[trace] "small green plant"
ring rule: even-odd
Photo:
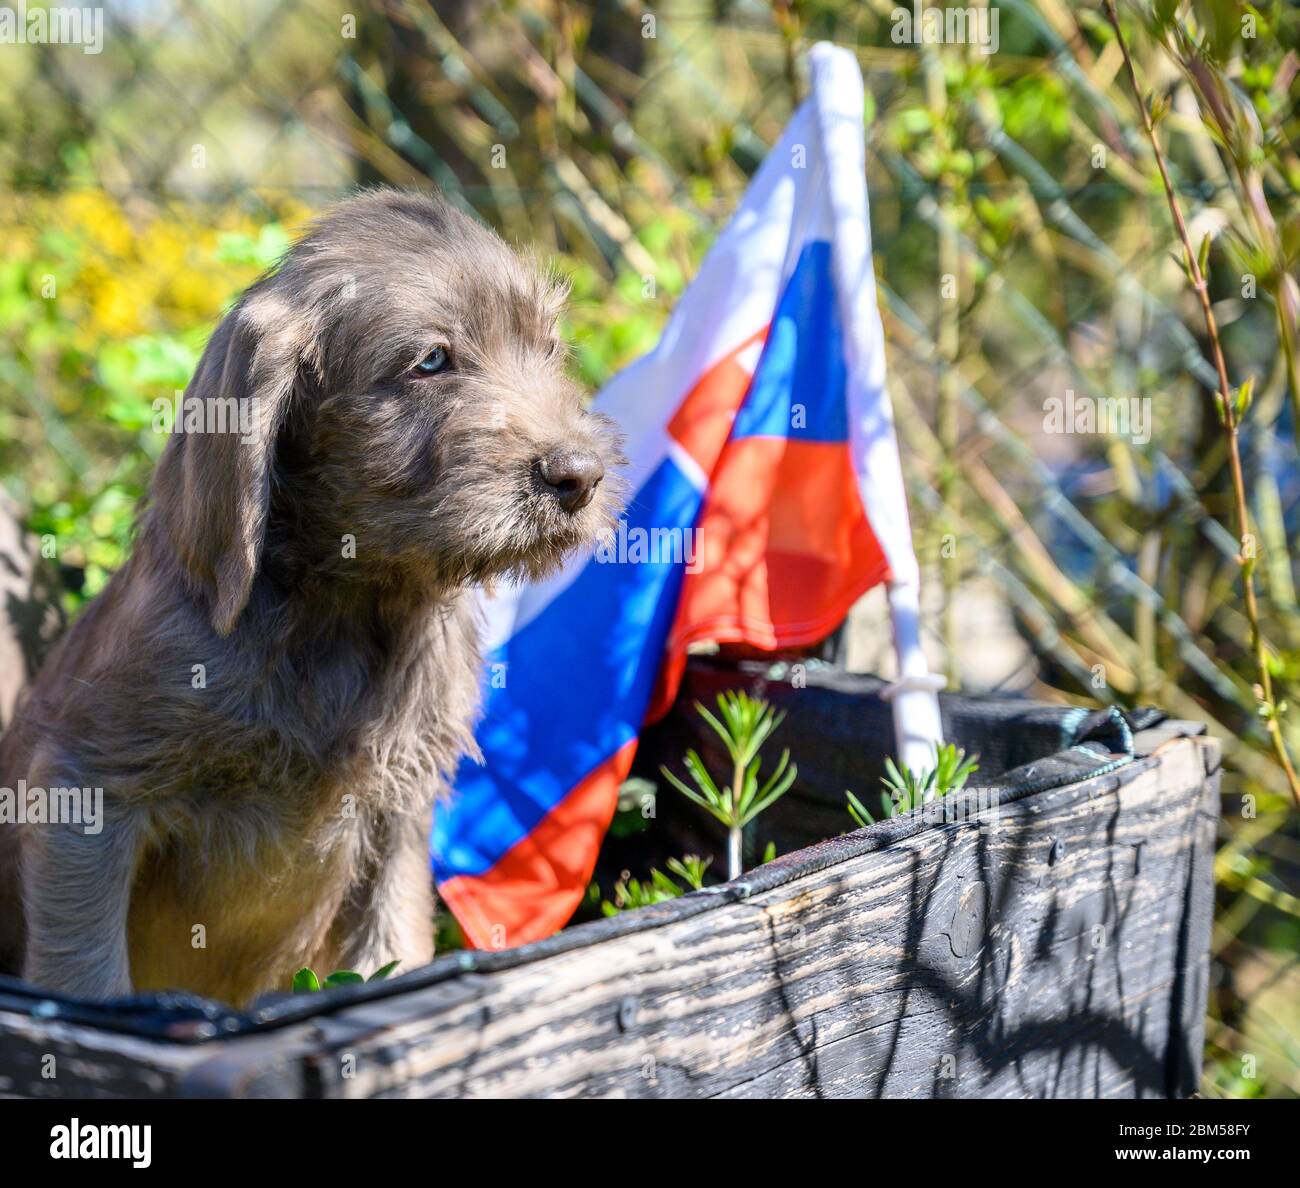
[[[440,909],[436,913],[434,930],[435,936],[434,953],[440,955],[455,951],[460,951],[468,948],[461,927],[455,916],[448,910]]]
[[[847,809],[858,828],[865,828],[876,823],[876,818],[862,803],[860,799],[850,790],[845,789]],[[886,817],[893,816],[893,806],[886,794],[881,793],[881,801]]]
[[[390,975],[400,962],[395,960],[382,966],[367,978],[354,970],[337,970],[320,979],[310,967],[303,967],[295,973],[292,982],[292,989],[295,993],[316,991],[346,985],[382,981]]]
[[[614,899],[601,902],[601,910],[605,916],[614,916],[621,912],[662,902],[702,888],[704,875],[712,861],[688,854],[683,859],[669,858],[666,864],[669,871],[685,883],[685,888],[660,871],[652,868],[649,880],[644,882],[630,877],[626,872],[614,886]]]
[[[881,778],[884,786],[880,799],[884,818],[890,818],[908,812],[929,800],[941,798],[961,789],[972,774],[978,770],[978,754],[967,758],[964,750],[950,743],[936,746],[936,764],[919,777],[907,764],[897,765],[892,757],[886,759],[886,774]],[[875,823],[876,819],[853,792],[846,790],[848,813],[861,829]]]
[[[749,697],[745,692],[727,691],[718,695],[718,717],[697,702],[695,708],[721,739],[732,761],[733,771],[729,786],[720,790],[694,749],[686,751],[684,763],[695,785],[691,787],[663,766],[660,771],[670,783],[690,799],[708,811],[728,829],[728,879],[735,879],[742,873],[741,846],[743,828],[785,793],[797,777],[797,767],[789,762],[789,750],[784,750],[772,775],[760,785],[760,748],[785,718],[784,712],[777,714],[766,700]]]
[[[645,831],[650,827],[657,787],[652,781],[638,777],[630,777],[620,785],[615,813],[608,830],[608,836],[615,838],[625,838]]]

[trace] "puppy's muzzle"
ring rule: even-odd
[[[591,450],[571,447],[560,447],[549,452],[538,461],[536,470],[544,490],[554,498],[567,513],[575,514],[589,504],[605,474],[604,465],[600,457]]]

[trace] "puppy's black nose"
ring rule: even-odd
[[[604,476],[604,465],[592,450],[561,447],[546,454],[538,463],[538,473],[544,484],[567,512],[575,513],[591,502],[597,487]]]

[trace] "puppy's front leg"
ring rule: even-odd
[[[81,998],[106,998],[130,993],[131,985],[127,935],[127,917],[143,831],[136,815],[104,812],[99,833],[89,833],[83,824],[29,824],[24,827],[21,881],[27,933],[24,976],[30,982]]]
[[[342,907],[333,932],[341,966],[369,976],[382,965],[399,960],[402,973],[431,962],[434,948],[432,879],[429,854],[430,811],[426,816],[386,814],[374,823],[374,860],[364,877],[353,887]]]

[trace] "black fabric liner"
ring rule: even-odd
[[[789,748],[801,771],[795,787],[758,822],[783,839],[795,837],[799,847],[733,881],[676,900],[567,929],[545,941],[511,950],[450,953],[424,968],[377,983],[306,994],[268,994],[244,1012],[183,991],[151,992],[101,1003],[53,995],[15,979],[0,976],[0,1009],[174,1043],[199,1043],[286,1026],[352,1006],[444,982],[465,973],[490,973],[694,916],[889,845],[935,824],[912,812],[854,832],[844,810],[844,788],[853,788],[873,810],[885,756],[892,750],[892,710],[879,696],[886,683],[874,677],[846,673],[819,662],[779,663],[717,661],[696,657],[690,661],[677,702],[666,719],[644,732],[634,773],[660,782],[658,763],[678,767],[686,746],[693,746],[711,763],[720,744],[691,708],[696,699],[710,706],[719,690],[741,686],[768,698],[787,715],[772,744]],[[1134,762],[1133,734],[1165,719],[1154,709],[1085,711],[1016,697],[943,694],[940,698],[945,737],[981,757],[967,790],[1005,803],[1103,775]],[[702,837],[696,818],[682,812],[677,797],[658,797],[665,810],[652,834],[669,848]],[[636,841],[625,839],[602,852],[602,867],[617,870],[621,850]],[[656,861],[642,842],[639,852],[643,870]],[[747,848],[761,852],[765,834],[747,838]]]

